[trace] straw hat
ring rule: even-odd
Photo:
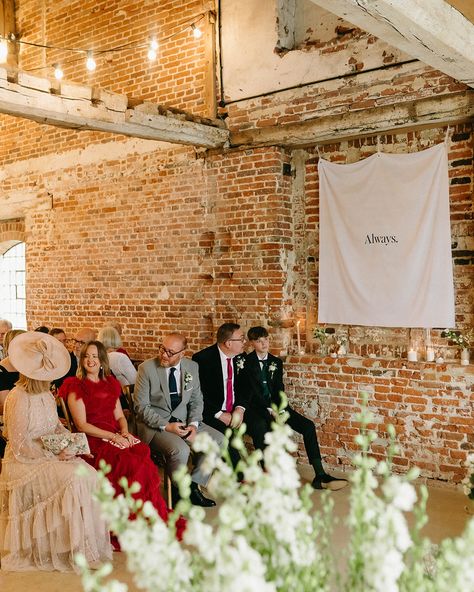
[[[39,332],[30,331],[15,337],[11,342],[9,348],[9,358],[13,366],[23,375],[33,379],[45,381],[51,381],[63,377],[69,370],[71,363],[71,358],[69,353],[62,343],[53,336]]]

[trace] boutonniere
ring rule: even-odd
[[[271,375],[272,378],[273,376],[273,375],[277,368],[277,366],[275,362],[271,362],[271,363],[268,368]]]
[[[184,389],[186,390],[189,384],[192,382],[193,378],[192,374],[186,371],[184,374]]]
[[[236,360],[237,372],[238,372],[244,368],[245,362],[245,358],[240,358]]]

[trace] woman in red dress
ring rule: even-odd
[[[120,403],[121,385],[110,373],[107,352],[100,341],[91,341],[83,346],[80,354],[77,377],[67,378],[61,386],[59,394],[66,399],[77,430],[86,433],[93,458],[85,459],[98,470],[100,460],[104,459],[111,469],[107,476],[118,494],[123,491],[118,481],[125,476],[129,483],[136,482],[140,483],[140,491],[133,497],[151,502],[163,520],[167,521],[169,511],[164,500],[159,491],[160,479],[157,468],[151,459],[149,447],[142,442],[134,444],[137,439],[128,432],[127,422]],[[177,523],[177,535],[180,539],[185,522],[180,518]]]

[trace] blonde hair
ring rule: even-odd
[[[3,341],[4,356],[7,357],[8,353],[9,346],[11,342],[16,336],[26,332],[25,330],[20,329],[16,329],[14,330],[10,330],[5,333]]]
[[[119,333],[114,327],[110,326],[106,326],[99,330],[98,339],[103,345],[107,349],[116,349],[122,346],[122,342]]]
[[[19,379],[15,385],[22,388],[29,394],[38,394],[48,392],[50,388],[50,381],[46,381],[34,379],[28,377],[20,373]]]

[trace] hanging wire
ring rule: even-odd
[[[154,42],[160,44],[164,43],[176,37],[181,34],[189,28],[193,32],[196,30],[197,26],[209,13],[209,11],[201,13],[183,21],[178,26],[178,30],[161,39],[157,39],[153,34],[146,43],[137,43],[131,42],[123,44],[106,49],[96,48],[98,49],[71,47],[66,47],[49,44],[43,44],[27,41],[22,39],[16,38],[14,34],[0,35],[0,42],[9,42],[21,46],[21,45],[60,52],[81,54],[81,57],[73,58],[60,61],[56,59],[54,63],[23,70],[26,72],[31,72],[48,69],[55,69],[60,62],[61,68],[67,65],[82,61],[85,56],[86,58],[102,56],[107,54],[118,53],[125,51],[134,51],[138,49],[150,49],[150,44]]]

